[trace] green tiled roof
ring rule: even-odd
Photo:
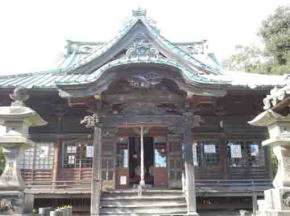
[[[27,88],[42,89],[56,89],[58,85],[73,85],[89,83],[97,81],[100,76],[107,70],[111,68],[126,64],[161,64],[177,68],[181,72],[183,77],[189,82],[193,82],[209,84],[244,86],[248,86],[247,82],[243,81],[242,77],[226,75],[213,53],[203,54],[194,54],[187,51],[182,44],[172,43],[162,36],[159,31],[154,25],[150,19],[144,16],[133,16],[119,34],[110,41],[106,43],[97,43],[75,42],[69,41],[68,52],[64,60],[56,69],[34,73],[30,73],[4,76],[0,76],[0,88],[13,88],[19,86]],[[90,71],[79,72],[78,68],[98,60],[105,53],[111,49],[134,28],[137,24],[142,24],[147,32],[162,47],[170,51],[172,55],[182,59],[182,62],[175,58],[153,58],[123,59],[123,58],[112,60]],[[266,75],[260,76],[257,86],[270,86],[276,85],[283,80],[281,77],[271,78],[272,82],[271,83]]]

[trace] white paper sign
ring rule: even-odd
[[[39,158],[44,158],[48,157],[49,150],[49,146],[45,145],[41,145],[40,147],[39,145]]]
[[[92,146],[86,146],[86,157],[88,158],[92,158],[94,154],[94,147]]]
[[[205,144],[204,147],[204,153],[213,154],[217,153],[216,152],[216,146],[213,144]]]
[[[124,149],[124,153],[123,158],[124,156],[123,161],[123,166],[124,168],[128,168],[128,161],[129,163],[128,154],[128,149]]]
[[[76,153],[77,151],[77,147],[75,146],[67,146],[67,153]]]
[[[193,160],[194,166],[198,166],[197,153],[197,149],[196,151],[197,145],[197,143],[194,143],[193,146]]]
[[[5,126],[1,125],[0,126],[0,136],[4,136],[6,134],[6,130],[7,130]]]
[[[259,154],[259,146],[256,144],[251,144],[250,147],[250,152],[251,156],[258,156]]]
[[[127,183],[127,176],[120,176],[120,185],[126,185]]]
[[[68,160],[68,164],[75,164],[75,156],[73,155],[69,155]]]
[[[231,158],[242,158],[241,145],[233,144],[231,146],[230,144],[231,154]]]

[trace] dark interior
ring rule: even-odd
[[[129,137],[129,179],[130,185],[134,185],[139,184],[140,180],[140,137]],[[153,172],[154,163],[153,144],[153,137],[144,137],[144,155],[145,177],[145,184],[152,185],[153,185],[154,181]]]

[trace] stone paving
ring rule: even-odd
[[[248,216],[253,214],[249,211],[233,210],[223,211],[213,210],[211,211],[199,211],[199,216]]]

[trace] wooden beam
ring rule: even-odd
[[[118,127],[123,128],[129,128],[144,127],[163,127],[163,128],[167,127],[167,126],[159,122],[142,122],[130,123],[122,122],[124,123],[120,123],[118,126]]]

